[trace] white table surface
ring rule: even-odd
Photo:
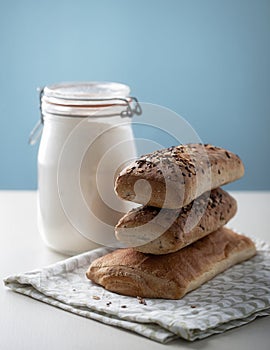
[[[270,350],[270,317],[258,318],[250,324],[201,340],[191,343],[180,339],[164,345],[127,331],[84,318],[16,293],[9,290],[2,285],[0,289],[0,349],[5,350],[25,349],[29,350],[34,349],[63,349],[67,350],[88,349],[127,349],[131,350],[140,349],[154,350],[159,349],[198,349],[217,350],[228,349],[247,350],[251,349]],[[36,192],[26,191],[0,191],[0,275],[1,279],[15,273],[27,271],[47,265],[65,258],[64,256],[50,250],[43,244],[38,232],[36,222]],[[270,197],[270,192],[231,192],[238,201],[238,212],[235,218],[230,222],[230,226],[244,233],[255,235],[269,242]]]

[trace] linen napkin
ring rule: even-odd
[[[194,291],[189,293],[180,300],[146,299],[134,298],[120,295],[107,291],[103,288],[94,284],[84,276],[91,261],[113,250],[109,248],[101,248],[72,257],[44,268],[11,276],[4,280],[5,285],[15,291],[76,314],[108,324],[124,328],[135,332],[162,343],[166,343],[173,339],[180,337],[190,341],[207,337],[247,323],[259,316],[270,315],[270,246],[263,242],[256,242],[258,254],[250,260],[234,266]]]

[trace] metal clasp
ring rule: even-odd
[[[142,113],[142,110],[140,105],[136,97],[131,97],[131,101],[130,101],[127,99],[123,99],[127,104],[127,108],[126,110],[121,112],[121,117],[133,117],[134,114],[139,115],[143,114]],[[134,108],[133,106],[134,103]]]
[[[42,133],[43,125],[43,116],[41,108],[41,104],[42,98],[44,91],[44,87],[40,88],[36,88],[39,93],[39,101],[40,117],[39,121],[36,123],[34,127],[30,133],[28,140],[28,144],[33,145],[37,142],[40,137]]]

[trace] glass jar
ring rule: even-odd
[[[140,107],[136,99],[129,96],[130,90],[128,86],[119,83],[99,82],[91,82],[62,83],[46,87],[41,92],[41,112],[43,128],[38,157],[38,224],[39,230],[44,240],[49,247],[57,251],[68,255],[72,255],[92,249],[102,245],[112,246],[117,245],[113,228],[123,213],[130,209],[130,204],[117,198],[114,192],[114,184],[115,176],[126,163],[136,157],[136,149],[131,126],[130,117],[134,114],[140,114]]]

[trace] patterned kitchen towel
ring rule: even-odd
[[[270,315],[270,248],[266,243],[256,242],[258,251],[257,255],[246,262],[236,265],[187,295],[180,300],[172,300],[150,299],[142,300],[135,298],[119,295],[105,290],[101,287],[94,284],[84,276],[91,261],[113,250],[108,248],[100,248],[65,260],[41,269],[8,277],[4,281],[5,285],[15,291],[79,315],[111,325],[122,327],[138,333],[154,340],[164,343],[179,337],[192,341],[196,339],[201,339],[216,333],[221,333],[227,330],[247,323],[259,316]]]

